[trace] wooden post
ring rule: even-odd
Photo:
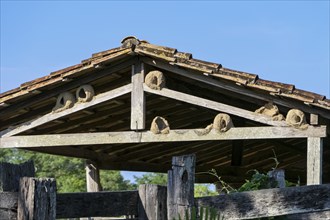
[[[17,164],[3,163],[5,162],[0,163],[0,192],[18,192],[19,188],[19,181],[21,177],[34,177],[35,175],[35,170],[33,161],[29,161],[24,163],[16,165]]]
[[[314,137],[311,137],[307,138],[307,185],[309,185],[322,184],[322,162],[323,146],[323,142],[322,138]]]
[[[138,219],[141,220],[167,220],[167,190],[166,186],[164,186],[145,184],[147,185],[140,185],[139,188],[139,196]]]
[[[273,180],[277,182],[277,187],[280,188],[285,188],[285,171],[282,169],[276,169],[268,172],[268,176]]]
[[[196,157],[193,153],[192,155],[187,155],[175,157],[172,158],[172,170],[168,171],[167,211],[168,216],[168,220],[179,219],[177,218],[185,219],[186,213],[191,216],[192,207],[194,206],[194,193],[195,173],[195,169]]]
[[[20,179],[20,188],[18,198],[18,208],[17,212],[18,216],[17,219],[20,220],[55,220],[56,216],[56,184],[55,179],[47,179],[45,178],[43,179],[24,177]]]
[[[92,161],[88,160],[86,160],[86,168],[85,166],[86,172],[86,180],[87,192],[97,192],[102,191],[100,180],[99,170],[96,163]]]
[[[132,83],[131,104],[131,130],[141,130],[145,129],[145,120],[146,116],[145,109],[145,98],[143,86],[144,78],[144,64],[142,63],[138,63],[134,65],[132,65]]]

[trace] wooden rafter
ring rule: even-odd
[[[325,118],[330,119],[330,115],[327,111],[321,110],[317,108],[310,108],[310,106],[296,103],[296,102],[288,100],[284,100],[274,95],[259,93],[254,92],[248,89],[243,86],[234,85],[220,80],[216,80],[198,73],[195,74],[190,71],[184,69],[177,66],[171,65],[167,63],[147,57],[142,57],[142,61],[147,64],[182,76],[201,82],[223,89],[236,93],[248,96],[248,97],[253,98],[259,99],[267,102],[271,101],[277,104],[291,108],[297,108],[307,112],[320,115]]]
[[[165,88],[161,90],[155,90],[151,89],[146,85],[144,83],[144,90],[149,93],[160,95],[165,97],[170,98],[184,102],[214,110],[234,115],[254,121],[269,125],[285,127],[287,126],[286,122],[282,121],[273,121],[271,117],[246,110],[225,104],[205,99],[176,91]]]
[[[113,90],[103,93],[100,94],[94,97],[92,101],[84,103],[81,103],[77,104],[71,108],[64,110],[60,112],[52,112],[45,115],[41,117],[19,125],[16,128],[12,129],[7,129],[1,132],[0,136],[5,137],[9,137],[39,126],[52,121],[63,117],[82,110],[89,108],[96,105],[110,100],[125,94],[129,93],[132,89],[132,85],[128,83],[128,85],[123,86]]]
[[[45,135],[14,136],[1,138],[1,148],[26,147],[44,147],[67,146],[97,145],[100,144],[118,144],[131,143],[166,142],[199,141],[222,140],[235,140],[258,139],[296,138],[319,137],[326,137],[326,126],[316,127],[310,126],[305,130],[301,130],[290,127],[255,127],[231,128],[229,131],[221,133],[213,130],[206,134],[204,129],[171,130],[169,134],[154,134],[149,131],[134,131],[112,132],[88,133],[59,134]]]

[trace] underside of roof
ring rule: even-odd
[[[218,103],[252,112],[269,103],[277,106],[280,114],[285,116],[290,109],[299,109],[305,113],[307,122],[316,126],[326,125],[327,129],[323,147],[323,157],[327,159],[330,155],[329,129],[330,125],[330,101],[325,96],[298,89],[293,85],[269,81],[261,79],[257,75],[225,68],[221,65],[192,58],[191,54],[177,51],[176,49],[154,45],[129,36],[122,41],[120,47],[98,53],[76,65],[52,73],[46,76],[23,84],[18,88],[0,94],[0,131],[5,135],[20,127],[19,135],[29,136],[55,134],[66,134],[134,131],[131,124],[132,95],[129,90],[132,79],[132,66],[142,62],[145,74],[156,70],[162,72],[166,79],[166,89],[160,92],[145,88],[145,128],[136,130],[149,130],[154,118],[160,116],[167,120],[172,130],[204,128],[213,122],[214,118],[219,112],[216,108],[210,108],[209,103]],[[275,153],[280,163],[279,167],[285,169],[287,177],[292,181],[306,181],[306,172],[307,138],[292,138],[222,140],[157,142],[91,144],[54,147],[40,146],[26,149],[41,152],[90,159],[98,162],[101,169],[108,169],[165,172],[170,169],[172,156],[194,153],[197,158],[197,172],[207,171],[213,168],[217,169],[224,180],[233,183],[243,183],[248,169],[269,170],[276,165],[272,159]],[[120,93],[111,99],[92,104],[75,104],[70,113],[54,117],[55,107],[60,94],[67,93],[75,95],[78,88],[83,85],[90,85],[96,98],[113,91],[129,91]],[[229,113],[235,127],[256,127],[264,126],[264,122]],[[330,182],[330,162],[325,159],[323,166],[325,182]],[[201,101],[206,100],[206,105],[185,100],[190,97],[197,97]],[[212,181],[209,177],[196,175],[197,181],[203,182]],[[54,119],[32,126],[39,119],[47,118],[48,116]],[[169,94],[172,90],[183,96],[182,100]],[[266,126],[279,124],[283,121],[265,123]],[[85,105],[88,107],[76,107]]]

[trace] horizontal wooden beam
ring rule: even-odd
[[[57,194],[56,203],[56,218],[71,218],[88,217],[92,216],[97,217],[110,217],[126,215],[138,215],[137,203],[138,204],[138,191],[123,191],[121,192],[111,192],[79,193],[71,193]]]
[[[15,148],[38,147],[72,146],[94,145],[109,144],[140,143],[163,142],[203,141],[219,140],[235,140],[258,139],[298,138],[317,137],[326,137],[326,126],[316,127],[310,126],[305,130],[301,130],[290,127],[242,127],[232,128],[228,131],[223,133],[213,130],[206,134],[205,133],[204,129],[192,129],[172,130],[167,134],[155,134],[149,131],[134,131],[112,132],[86,133],[59,134],[43,135],[11,136],[13,137],[2,137],[0,147],[3,148]]]
[[[234,115],[247,119],[265,124],[269,125],[285,127],[289,125],[284,121],[273,121],[271,117],[246,110],[225,104],[198,97],[191,95],[172,90],[165,88],[161,90],[155,90],[151,89],[146,85],[144,83],[144,89],[146,92],[170,98],[184,102],[214,110]]]
[[[322,211],[330,210],[330,184],[323,184],[325,185],[311,186],[291,187],[279,189],[272,189],[260,190],[249,192],[234,193],[226,195],[221,195],[213,197],[204,197],[195,199],[195,204],[199,207],[209,207],[215,209],[218,214],[219,212],[224,219],[252,219],[275,216]]]
[[[93,98],[94,99],[89,102],[76,104],[71,108],[64,110],[60,112],[51,112],[41,117],[19,125],[15,128],[11,129],[7,129],[1,132],[0,131],[0,136],[5,137],[9,137],[23,132],[34,128],[44,124],[60,118],[71,114],[88,108],[107,101],[123,95],[131,92],[132,88],[132,87],[131,83],[127,85],[123,86],[113,90],[103,93],[99,94]]]

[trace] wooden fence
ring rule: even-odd
[[[60,218],[99,217],[113,217],[124,216],[128,219],[145,220],[163,220],[177,218],[179,214],[182,218],[188,212],[190,216],[197,209],[196,216],[200,219],[206,220],[205,211],[202,217],[200,210],[206,208],[218,213],[225,219],[249,219],[265,217],[286,215],[288,219],[330,219],[330,184],[263,190],[199,198],[193,198],[194,173],[195,161],[194,154],[173,158],[173,167],[169,174],[168,187],[153,185],[141,185],[137,191],[108,192],[78,193],[56,193],[56,179],[42,178],[33,178],[34,170],[32,162],[19,165],[0,163],[0,220],[15,219],[24,220],[29,219],[44,220]]]

